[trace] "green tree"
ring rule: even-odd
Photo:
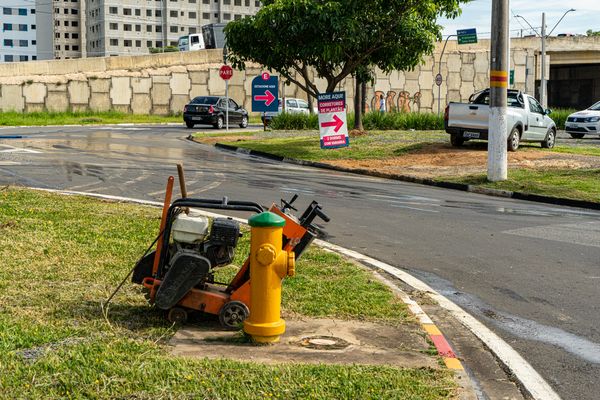
[[[588,31],[586,32],[587,36],[600,36],[600,31],[593,31],[592,29],[588,29],[590,30],[586,30]]]
[[[441,39],[442,27],[435,22],[441,16],[453,18],[460,14],[460,4],[470,0],[264,0],[262,9],[255,15],[231,22],[224,29],[230,53],[229,59],[235,68],[244,69],[246,62],[255,62],[279,73],[283,78],[305,90],[309,96],[316,97],[319,91],[309,72],[311,68],[327,82],[325,92],[333,92],[340,82],[351,74],[360,77],[375,66],[386,72],[394,70],[411,70],[423,60],[423,56],[433,52],[436,41]]]

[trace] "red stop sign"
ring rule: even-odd
[[[220,77],[224,80],[230,80],[233,74],[233,70],[230,66],[226,65],[222,65],[219,71],[219,73]]]

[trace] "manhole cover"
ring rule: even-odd
[[[306,337],[301,339],[298,344],[303,347],[311,349],[324,350],[329,350],[342,349],[347,347],[351,344],[340,338],[329,336],[312,336],[310,337]]]

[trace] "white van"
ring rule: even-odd
[[[205,45],[204,40],[202,33],[195,33],[184,36],[180,37],[178,41],[178,45],[179,51],[189,51],[200,50],[205,49]]]

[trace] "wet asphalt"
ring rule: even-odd
[[[184,139],[191,131],[179,126],[137,126],[0,128],[0,183],[107,194],[162,201],[167,177],[176,174],[175,163],[184,162],[189,196],[256,201],[264,205],[298,194],[297,207],[302,210],[313,199],[318,200],[332,220],[325,227],[328,241],[363,253],[408,271],[423,280],[470,312],[520,352],[564,399],[596,400],[600,391],[600,283],[600,212],[492,197],[395,181],[295,166],[225,152]],[[590,138],[584,144],[599,145],[600,139]]]

